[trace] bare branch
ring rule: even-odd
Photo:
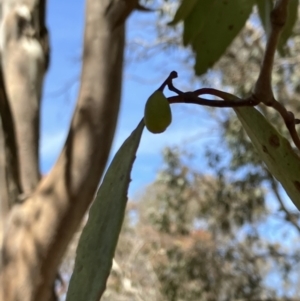
[[[162,89],[167,85],[170,91],[174,92],[179,95],[168,98],[169,103],[187,103],[207,106],[212,107],[232,107],[230,108],[239,107],[244,107],[255,106],[262,102],[261,99],[254,94],[247,98],[243,99],[229,93],[215,89],[209,88],[202,88],[192,92],[183,92],[176,88],[173,84],[173,79],[177,77],[177,72],[172,71],[168,77],[161,86],[160,89]],[[263,102],[266,105],[272,107],[277,110],[284,120],[286,126],[290,133],[292,140],[300,151],[300,139],[296,130],[296,125],[300,123],[300,120],[295,118],[294,114],[288,110],[272,96],[272,103],[267,103]],[[197,96],[206,94],[219,97],[224,100],[217,100],[205,99]]]
[[[271,32],[268,39],[261,68],[260,72],[255,88],[254,92],[254,96],[266,105],[270,105],[273,101],[273,93],[271,84],[272,80],[272,73],[274,58],[277,47],[279,36],[286,21],[287,15],[287,7],[290,0],[277,0],[274,8],[271,14]]]
[[[169,97],[168,99],[170,104],[171,103],[187,103],[200,105],[212,107],[224,108],[245,107],[252,107],[258,105],[257,100],[252,98],[242,99],[240,101],[228,100],[211,100],[198,97],[193,94],[193,92],[187,92],[183,94],[184,95]]]
[[[176,88],[173,84],[173,79],[178,77],[177,71],[172,71],[164,82],[159,89],[163,90],[166,85],[168,86],[169,90],[174,92],[179,95],[168,98],[169,103],[188,103],[207,106],[214,107],[229,107],[233,108],[234,107],[255,106],[259,104],[258,100],[252,97],[252,96],[246,99],[241,99],[229,93],[215,89],[209,88],[204,88],[191,92],[183,92]],[[205,95],[204,94],[216,96],[224,100],[212,100],[204,99],[197,96],[201,95]]]

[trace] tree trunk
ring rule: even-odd
[[[8,0],[3,2],[2,13],[2,32],[3,42],[1,50],[5,87],[15,129],[15,139],[19,163],[18,175],[14,181],[17,187],[20,178],[21,203],[15,202],[10,210],[3,227],[2,256],[2,264],[0,274],[0,301],[31,301],[52,300],[53,285],[57,269],[68,244],[93,198],[106,164],[115,130],[119,108],[121,88],[124,41],[124,21],[137,4],[137,0],[87,0],[81,82],[80,90],[76,107],[66,142],[57,162],[48,175],[40,181],[38,162],[39,120],[39,108],[43,77],[47,67],[48,58],[47,31],[44,24],[45,2],[41,0],[24,1]]]

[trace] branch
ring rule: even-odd
[[[227,99],[221,100],[210,100],[202,98],[196,96],[194,92],[188,92],[178,96],[169,97],[168,100],[170,104],[177,103],[185,103],[201,105],[212,107],[227,108],[256,106],[258,104],[256,100],[251,97],[247,99],[242,99],[239,101],[235,101]],[[207,94],[209,93],[204,93]]]
[[[21,192],[21,188],[19,174],[19,162],[17,154],[17,149],[15,132],[13,119],[7,97],[3,79],[2,71],[0,69],[0,105],[1,127],[1,131],[3,147],[1,149],[2,162],[0,171],[1,175],[1,181],[0,179],[1,188],[0,197],[1,195],[0,205],[1,209],[5,208],[8,210],[16,203]]]
[[[173,80],[178,76],[176,71],[172,71],[167,78],[159,88],[162,92],[167,85],[169,90],[175,92],[178,96],[169,97],[168,100],[170,104],[175,103],[187,103],[207,106],[214,107],[234,107],[255,106],[260,103],[254,98],[252,96],[246,99],[241,99],[229,93],[215,89],[209,88],[204,88],[196,90],[192,92],[183,92],[176,88],[173,84]],[[206,94],[216,96],[224,100],[211,100],[198,97],[199,95],[203,95]]]
[[[159,90],[163,90],[168,85],[169,90],[174,92],[179,95],[170,97],[169,96],[168,100],[170,104],[175,103],[187,103],[207,106],[212,107],[227,108],[242,107],[252,107],[257,105],[261,102],[261,98],[258,97],[254,94],[247,98],[243,99],[229,93],[215,89],[209,88],[204,88],[196,90],[192,92],[183,92],[175,87],[172,80],[178,76],[176,71],[172,71],[170,74],[160,87]],[[277,110],[284,120],[284,121],[293,141],[300,151],[300,139],[296,130],[296,124],[300,124],[300,120],[295,118],[293,113],[289,111],[280,103],[272,96],[272,103],[264,103],[265,105],[270,106]],[[199,95],[203,95],[206,94],[218,97],[224,100],[214,100],[206,99],[198,97]]]
[[[13,205],[17,203],[21,191],[19,177],[17,150],[15,138],[14,126],[11,113],[6,94],[1,69],[0,72],[0,146],[0,220],[0,269],[3,261],[3,239],[7,221],[9,216],[9,212]],[[1,285],[1,279],[0,282],[0,300],[2,292]]]
[[[6,91],[14,125],[16,139],[21,191],[27,196],[31,194],[36,187],[40,179],[39,164],[40,101],[42,92],[43,78],[48,65],[49,53],[47,38],[48,36],[44,24],[45,21],[40,19],[45,15],[45,0],[33,0],[25,2],[21,0],[15,1],[2,1],[1,40],[1,49],[3,77]]]
[[[255,88],[253,98],[258,100],[268,106],[270,106],[277,110],[284,120],[286,126],[289,131],[293,141],[300,151],[300,140],[297,132],[295,126],[297,124],[299,124],[300,120],[295,118],[293,113],[286,110],[285,107],[274,98],[271,85],[272,81],[272,73],[274,58],[280,34],[285,24],[287,17],[287,12],[289,0],[277,0],[274,8],[271,13],[271,32],[267,43],[265,52],[260,72]]]
[[[23,204],[11,212],[10,224],[5,237],[4,245],[5,261],[1,273],[4,290],[5,301],[15,300],[13,294],[21,296],[23,301],[33,301],[48,300],[56,273],[57,268],[69,242],[80,223],[93,198],[106,164],[115,130],[119,108],[121,89],[124,42],[124,24],[120,21],[130,13],[127,7],[135,1],[117,0],[86,0],[86,16],[82,65],[81,84],[76,108],[72,120],[67,140],[58,160],[52,170],[41,182],[31,197]],[[7,275],[15,275],[13,280]]]
[[[277,47],[279,36],[286,21],[287,15],[287,9],[289,0],[277,0],[274,8],[271,13],[271,32],[268,39],[260,72],[254,91],[254,97],[258,99],[262,102],[267,105],[271,105],[273,102],[273,93],[271,84],[272,80],[272,73],[274,58]]]

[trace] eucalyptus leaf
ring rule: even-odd
[[[281,184],[297,208],[300,210],[300,158],[296,152],[292,148],[287,139],[277,132],[277,131],[265,118],[257,109],[249,107],[250,108],[238,108],[234,109],[238,117],[262,160],[266,165],[270,172]]]
[[[207,19],[209,15],[213,13],[212,8],[213,8],[214,0],[210,1],[205,0],[203,1],[198,1],[194,7],[192,11],[184,20],[183,40],[183,44],[186,46],[192,43],[197,36],[201,31],[206,22],[206,18]]]
[[[196,54],[196,59],[195,70],[197,75],[201,75],[203,74],[218,61],[227,48],[243,27],[250,15],[255,2],[254,0],[226,0],[222,1],[218,0],[203,0],[198,2],[191,14],[188,15],[184,22],[184,32],[183,37],[185,45],[191,44]]]
[[[191,12],[194,8],[198,1],[199,0],[182,0],[182,1],[175,15],[173,20],[168,24],[170,25],[174,25],[178,23],[180,21],[186,18]]]
[[[89,218],[82,232],[78,245],[74,271],[70,281],[69,288],[66,301],[98,301],[105,290],[106,282],[110,272],[115,251],[124,216],[127,200],[127,193],[130,180],[130,174],[144,127],[143,119],[137,127],[122,145],[113,159],[105,175],[102,183],[98,191],[95,199],[89,211]]]

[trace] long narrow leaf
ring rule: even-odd
[[[282,185],[289,196],[297,208],[300,210],[300,158],[295,152],[286,138],[279,134],[275,128],[271,125],[259,111],[253,108],[236,108],[235,111],[238,117],[252,142],[257,151],[269,170],[273,175]]]
[[[198,0],[182,0],[182,1],[174,17],[174,19],[167,25],[174,25],[178,23],[180,21],[186,18],[190,13],[193,9],[197,3]]]
[[[228,1],[214,0],[199,0],[192,10],[184,19],[183,42],[185,46],[191,45],[196,55],[196,59],[195,70],[197,75],[202,75],[217,62],[230,44],[244,26],[245,23],[250,16],[255,2],[254,0],[232,0]]]
[[[83,230],[78,245],[74,271],[70,283],[66,301],[98,301],[105,290],[107,279],[109,275],[115,250],[122,224],[127,200],[127,193],[130,180],[130,174],[139,144],[144,126],[143,119],[123,144],[115,156],[108,169],[89,212],[89,218],[86,225]]]

